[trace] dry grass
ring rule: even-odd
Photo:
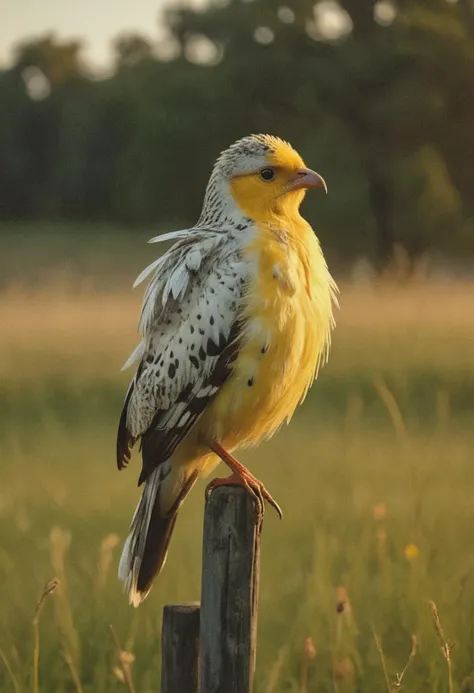
[[[431,366],[452,370],[472,366],[471,348],[474,341],[474,283],[423,283],[399,286],[382,283],[367,287],[355,287],[341,282],[341,307],[337,317],[338,327],[334,340],[334,347],[329,368],[333,373],[343,373],[348,369],[393,370]],[[142,290],[107,293],[85,288],[81,293],[69,292],[55,285],[32,293],[17,286],[0,295],[0,324],[8,326],[0,346],[0,374],[23,378],[38,366],[30,361],[33,354],[47,370],[52,354],[67,367],[72,361],[81,372],[115,377],[117,367],[123,363],[128,353],[137,342],[136,326],[141,302]]]
[[[333,357],[300,415],[276,440],[242,457],[264,479],[284,508],[285,518],[281,524],[268,513],[264,530],[257,693],[379,692],[474,690],[472,610],[474,602],[473,409],[474,286],[453,284],[394,286],[383,284],[373,287],[343,286]],[[30,293],[18,287],[0,294],[0,324],[8,326],[0,344],[0,382],[4,406],[0,426],[2,485],[0,489],[0,691],[112,693],[126,689],[149,693],[159,692],[160,609],[163,603],[197,598],[199,590],[202,487],[193,493],[183,508],[165,572],[144,605],[137,612],[128,607],[115,577],[118,554],[137,496],[138,459],[123,475],[114,470],[114,432],[127,376],[118,371],[133,345],[141,292],[70,291],[57,286]],[[53,573],[62,583],[41,619],[41,660],[37,618],[34,639],[30,631],[38,590]],[[433,600],[443,615],[443,629],[435,616]]]
[[[49,581],[45,586],[35,609],[33,621],[33,693],[38,693],[39,685],[38,673],[40,649],[40,639],[39,626],[41,613],[44,605],[45,599],[52,594],[59,585],[59,581],[56,578]]]

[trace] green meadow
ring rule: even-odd
[[[449,282],[357,285],[341,281],[340,309],[331,358],[291,425],[259,448],[239,456],[264,483],[283,508],[282,522],[270,508],[263,527],[256,693],[317,693],[474,692],[474,284]],[[52,273],[47,267],[66,254],[56,242],[45,247],[40,239],[26,250],[16,249],[13,264],[23,261],[27,267],[21,282],[4,260],[0,308],[0,657],[0,692],[109,693],[132,690],[122,670],[129,667],[137,693],[159,693],[161,612],[163,604],[199,599],[204,481],[195,489],[181,511],[165,570],[140,609],[129,607],[116,577],[118,558],[138,496],[139,454],[135,455],[128,470],[117,472],[114,459],[115,431],[129,374],[119,370],[134,346],[141,291],[128,289],[146,259],[152,260],[157,248],[144,246],[133,256],[129,237],[115,244],[89,234],[82,237],[81,258]],[[47,582],[54,578],[60,583],[36,608]]]

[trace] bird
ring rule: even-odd
[[[117,465],[120,470],[129,464],[134,444],[140,441],[142,467],[138,482],[143,488],[119,562],[119,575],[132,606],[140,605],[163,567],[179,509],[198,479],[208,476],[221,460],[231,469],[230,477],[212,480],[205,493],[222,484],[243,486],[253,495],[262,514],[265,500],[281,514],[279,506],[262,483],[232,455],[236,449],[249,447],[271,437],[284,422],[288,422],[328,357],[337,303],[337,285],[331,276],[317,236],[298,210],[308,189],[328,189],[322,176],[307,167],[299,154],[289,143],[273,135],[259,134],[241,138],[218,156],[208,182],[199,219],[194,227],[162,234],[149,242],[173,241],[172,246],[137,277],[134,288],[148,279],[139,322],[141,341],[124,366],[138,365],[126,394],[117,433]]]

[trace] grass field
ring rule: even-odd
[[[293,423],[268,444],[240,456],[265,483],[284,508],[283,522],[268,511],[264,525],[256,693],[396,692],[398,678],[413,653],[400,685],[401,691],[474,692],[474,285],[416,285],[410,286],[342,287],[341,306],[332,358]],[[116,577],[118,555],[137,499],[138,455],[128,470],[118,474],[114,461],[114,435],[128,374],[119,369],[136,341],[135,327],[141,296],[119,287],[132,281],[139,266],[134,260],[110,290],[92,280],[72,288],[66,281],[29,291],[14,283],[0,294],[1,479],[0,502],[0,692],[34,691],[34,609],[48,579],[59,578],[60,586],[43,602],[39,623],[39,692],[50,693],[127,691],[110,627],[111,623],[123,649],[135,656],[131,668],[137,693],[159,693],[161,607],[165,603],[199,598],[203,483],[192,494],[181,512],[166,568],[141,609],[129,608]],[[443,652],[429,603],[435,601],[446,640]]]

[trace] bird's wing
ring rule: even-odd
[[[167,460],[195,423],[232,371],[232,364],[237,355],[244,327],[240,314],[240,305],[246,282],[246,266],[222,233],[196,230],[179,239],[169,251],[140,275],[140,281],[156,271],[145,293],[140,325],[143,341],[133,355],[141,359],[136,374],[128,390],[120,420],[117,443],[117,462],[120,469],[130,460],[132,445],[141,437],[143,464],[139,483],[145,480],[157,466]]]

